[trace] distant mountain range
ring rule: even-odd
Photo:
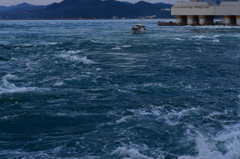
[[[46,8],[48,6],[39,6],[33,5],[26,3],[23,3],[19,4],[15,6],[5,7],[7,6],[0,6],[0,13],[15,12],[26,10],[29,10],[42,9]]]
[[[143,1],[133,4],[134,3],[116,1],[114,0],[64,0],[59,3],[54,3],[50,5],[44,6],[40,6],[32,5],[27,3],[23,3],[15,6],[6,7],[4,6],[0,6],[0,19],[102,19],[123,18],[137,18],[141,17],[162,18],[173,18],[170,14],[170,9],[172,5],[163,3],[156,3],[154,4]]]

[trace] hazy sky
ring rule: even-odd
[[[64,0],[0,0],[0,6],[7,6],[19,4],[25,2],[26,2],[30,4],[39,5],[43,5],[50,4],[54,2],[58,2],[57,3],[62,1]],[[144,1],[152,3],[160,2],[167,3],[173,3],[176,1],[174,0],[144,0]],[[119,0],[122,1],[126,1],[134,3],[138,2],[140,0]]]

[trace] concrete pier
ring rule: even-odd
[[[194,23],[194,16],[190,15],[188,15],[187,18],[187,24],[189,25],[193,25]]]
[[[176,24],[181,25],[186,25],[187,23],[187,17],[185,16],[175,16],[176,22]]]
[[[236,25],[239,25],[240,27],[240,16],[238,16],[240,15],[236,16]]]
[[[219,5],[215,2],[207,1],[209,2],[204,2],[200,0],[191,0],[188,2],[184,1],[178,2],[171,8],[171,15],[174,15],[176,19],[176,24],[179,25],[213,25],[214,17],[218,15],[223,16],[224,21],[224,25],[239,25],[240,27],[240,0],[236,1],[222,1]]]
[[[200,15],[198,16],[199,20],[199,25],[204,25],[206,21],[206,16],[202,15]]]
[[[224,16],[224,21],[225,25],[231,25],[231,16]]]

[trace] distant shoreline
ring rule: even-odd
[[[69,20],[80,21],[95,20],[97,21],[98,20],[102,20],[117,21],[117,20],[120,21],[120,20],[125,21],[130,20],[128,21],[133,20],[143,20],[148,21],[146,20],[151,21],[152,19],[152,21],[156,20],[154,21],[158,20],[167,21],[173,21],[174,23],[175,19],[176,18],[161,18],[147,19],[134,18],[130,19],[0,19],[0,21],[39,21],[37,20],[42,21],[40,20],[45,21],[52,21],[50,20],[59,21],[63,20],[61,21],[67,20],[65,21]],[[216,21],[216,20],[220,21],[218,20],[223,20],[223,18],[215,18],[214,20]]]
[[[174,20],[172,19],[176,20],[173,18],[161,18],[147,19],[134,18],[132,19],[0,19],[0,21],[16,20],[77,20],[81,21],[88,20],[114,20],[112,21],[117,20],[158,20],[162,19],[167,20]]]

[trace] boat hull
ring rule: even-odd
[[[147,31],[145,30],[132,30],[133,33],[145,33]]]

